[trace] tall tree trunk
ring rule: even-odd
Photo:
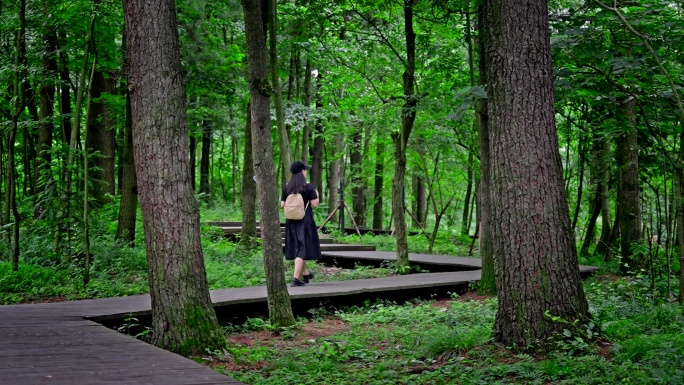
[[[382,194],[383,190],[384,174],[384,161],[385,143],[378,138],[376,141],[376,148],[374,184],[374,190],[373,195],[374,199],[373,212],[373,229],[383,229],[383,198]]]
[[[622,129],[616,140],[617,160],[619,175],[618,204],[620,208],[620,216],[619,225],[621,234],[620,239],[622,262],[620,266],[621,273],[637,272],[646,266],[645,257],[634,252],[635,245],[641,242],[641,214],[639,181],[637,132],[635,122],[635,100],[631,97],[623,103],[623,120]]]
[[[278,132],[278,141],[280,152],[282,175],[282,185],[286,184],[288,180],[288,175],[287,171],[292,163],[292,158],[287,130],[286,130],[278,72],[277,34],[277,0],[265,0],[268,4],[268,11],[269,60],[271,76],[271,80],[273,88],[273,101],[276,113],[276,120]]]
[[[418,98],[415,94],[414,82],[415,74],[415,49],[416,35],[413,28],[413,0],[404,0],[404,35],[406,43],[406,67],[403,74],[403,89],[405,102],[402,108],[401,129],[392,135],[395,147],[395,167],[392,185],[392,206],[397,244],[397,261],[399,273],[408,273],[410,269],[408,250],[407,229],[405,217],[405,210],[404,193],[406,166],[406,148],[415,121]]]
[[[245,18],[248,62],[251,111],[251,123],[254,158],[254,168],[256,176],[259,205],[261,217],[260,225],[263,248],[264,264],[267,282],[267,298],[270,322],[274,325],[285,326],[293,325],[295,322],[285,281],[285,272],[282,255],[281,231],[279,221],[277,183],[272,150],[269,97],[272,89],[268,82],[267,55],[263,25],[262,2],[268,0],[241,0]]]
[[[242,211],[242,226],[240,243],[248,247],[252,246],[256,237],[256,201],[257,193],[256,182],[254,179],[254,163],[252,147],[253,147],[251,121],[251,115],[250,104],[248,104],[246,114],[245,144],[243,158],[243,163],[242,186],[241,193],[242,203],[241,207]]]
[[[681,166],[682,154],[684,150],[680,150],[679,167],[675,167],[674,194],[676,217],[676,234],[679,258],[680,260],[680,291],[678,300],[680,305],[684,306],[684,268],[681,266],[684,266],[684,204],[682,194],[682,187],[683,178]],[[681,134],[681,139],[684,140],[684,130]]]
[[[365,227],[365,195],[366,185],[363,174],[363,162],[361,149],[362,145],[362,128],[357,126],[351,136],[352,142],[350,157],[350,180],[352,187],[352,205],[354,218],[358,226]]]
[[[600,200],[601,202],[600,193],[598,190],[594,198],[591,203],[590,210],[591,214],[587,225],[587,229],[585,235],[579,255],[583,256],[588,255],[588,251],[590,246],[594,239],[595,228],[597,219],[601,211]]]
[[[60,117],[63,141],[68,145],[71,137],[71,131],[72,127],[71,122],[71,94],[70,81],[67,52],[67,50],[63,47],[67,45],[65,41],[58,49],[60,62],[59,72],[61,85],[59,94],[60,96]],[[66,34],[63,31],[62,34]]]
[[[307,118],[307,120],[305,121],[302,133],[302,152],[301,159],[305,164],[309,164],[309,147],[311,132],[311,119]],[[305,75],[305,80],[304,89],[305,87],[304,105],[307,109],[311,107],[312,85],[312,70],[311,61],[307,58],[306,64]]]
[[[43,64],[42,85],[40,93],[40,122],[38,126],[37,154],[34,177],[34,183],[36,195],[36,200],[34,200],[34,217],[39,218],[43,216],[45,212],[45,205],[41,196],[46,191],[46,187],[51,185],[54,180],[52,176],[51,164],[52,158],[51,154],[54,126],[53,122],[55,97],[55,82],[58,71],[56,46],[57,48],[57,38],[54,25],[48,24],[43,37],[45,45],[45,50],[43,54]],[[45,9],[45,14],[50,13],[49,9]]]
[[[173,0],[152,0],[145,2],[125,0],[124,5],[126,35],[129,63],[129,76],[134,154],[147,251],[153,330],[152,343],[162,348],[184,355],[225,348],[225,343],[210,298],[201,246],[199,210],[191,187],[188,157],[188,133],[175,4]]]
[[[25,34],[26,30],[25,26],[26,18],[26,4],[25,0],[20,0],[19,5],[19,26],[16,32],[15,69],[13,83],[13,99],[11,117],[11,122],[8,135],[8,146],[6,178],[6,205],[5,209],[6,213],[6,223],[10,222],[9,216],[11,211],[13,215],[13,222],[12,227],[13,231],[12,244],[12,269],[17,272],[19,264],[19,233],[20,219],[17,207],[16,196],[16,188],[15,143],[17,134],[18,120],[24,107],[24,99],[21,85],[26,75],[26,71],[20,67],[24,60],[23,56],[25,52],[26,37]]]
[[[610,244],[611,228],[611,212],[609,190],[610,168],[610,143],[608,139],[604,138],[601,141],[601,154],[599,163],[600,173],[599,189],[601,200],[601,214],[602,226],[600,238],[596,248],[596,254],[601,255],[605,255]]]
[[[124,138],[122,162],[121,166],[123,170],[122,176],[120,204],[117,232],[116,238],[125,241],[129,246],[134,247],[137,210],[138,204],[138,192],[134,156],[132,130],[131,102],[129,93],[127,89],[126,94],[126,114],[124,130]]]
[[[472,166],[474,159],[472,151],[469,150],[468,158],[467,175],[467,185],[464,204],[462,217],[461,234],[464,235],[469,235],[469,213],[471,196],[472,192],[473,176]]]
[[[197,140],[195,136],[191,134],[189,137],[189,153],[190,171],[190,175],[191,187],[193,191],[196,191],[196,164],[197,144]]]
[[[482,260],[482,271],[478,289],[482,294],[496,294],[494,254],[494,249],[493,245],[495,228],[492,222],[490,163],[489,113],[488,98],[482,98],[479,103],[477,116],[478,122],[478,135],[480,159],[480,175],[479,184],[476,189],[477,193],[476,234],[479,238],[479,253]],[[480,75],[480,84],[488,88],[486,49],[488,48],[484,34],[484,8],[481,4],[478,8],[478,23],[479,33],[477,43],[479,60],[478,67]]]
[[[484,0],[484,21],[483,26],[485,43],[489,125],[491,222],[496,229],[493,240],[495,260],[498,307],[495,324],[495,338],[507,346],[525,347],[546,339],[567,326],[553,320],[547,314],[566,320],[585,322],[588,318],[588,306],[581,283],[576,250],[563,183],[562,168],[555,125],[548,9],[546,0]]]
[[[330,164],[328,204],[328,215],[332,214],[333,210],[335,210],[336,206],[339,201],[339,185],[343,174],[342,170],[343,160],[341,156],[344,152],[344,137],[342,133],[339,132],[335,134],[333,141],[333,156]],[[336,218],[334,217],[330,220],[336,223]]]
[[[204,200],[209,202],[211,193],[209,180],[210,170],[210,157],[211,153],[212,131],[211,125],[205,120],[201,121],[202,133],[202,147],[200,163],[200,193],[204,194]]]
[[[77,145],[79,141],[81,113],[86,84],[86,80],[88,72],[88,64],[91,46],[93,38],[93,32],[95,20],[95,15],[93,14],[90,21],[90,26],[87,35],[84,50],[83,61],[79,79],[79,83],[77,91],[75,109],[73,119],[73,129],[70,130],[71,135],[68,141],[69,145],[69,149],[65,173],[65,183],[62,190],[61,205],[58,215],[54,240],[54,247],[55,252],[59,253],[59,248],[62,241],[62,235],[65,227],[67,231],[67,239],[70,240],[69,226],[64,226],[64,220],[69,217],[70,213],[72,188],[73,170],[75,162]],[[67,254],[62,256],[67,258],[71,251],[67,249]],[[92,85],[91,81],[88,86]]]
[[[96,207],[100,207],[108,202],[107,194],[114,196],[114,167],[116,143],[114,123],[111,116],[112,112],[110,107],[101,98],[105,92],[112,94],[114,90],[112,78],[105,78],[105,74],[100,70],[96,70],[92,86],[92,101],[86,121],[86,128],[87,136],[86,147],[90,151],[98,154],[92,158],[88,166],[92,169],[91,174],[93,182],[92,194]]]
[[[320,194],[323,194],[323,155],[324,154],[323,123],[320,118],[316,120],[314,131],[314,142],[313,151],[312,168],[310,176],[310,181],[317,189]],[[316,79],[316,84],[317,89],[316,96],[316,109],[319,110],[323,107],[320,89],[322,85],[321,76],[320,72],[319,72]]]

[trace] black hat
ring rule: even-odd
[[[299,173],[304,170],[311,170],[312,166],[304,164],[304,163],[300,161],[296,161],[291,164],[290,169],[290,170],[293,175]]]

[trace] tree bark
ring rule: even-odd
[[[404,196],[406,165],[406,148],[415,121],[418,98],[415,94],[415,51],[416,35],[413,28],[413,0],[404,0],[404,35],[406,43],[406,67],[403,74],[403,84],[404,102],[401,119],[402,123],[400,131],[392,134],[394,144],[395,166],[392,184],[392,207],[395,226],[395,233],[397,241],[397,263],[399,272],[404,274],[410,272],[410,268],[408,250],[407,229],[405,217],[405,207]]]
[[[470,203],[472,191],[473,177],[472,166],[474,159],[473,155],[470,150],[468,155],[467,178],[467,186],[463,210],[462,218],[461,231],[461,235],[469,235],[469,215]]]
[[[295,322],[287,289],[285,283],[285,275],[278,208],[278,189],[272,149],[270,115],[270,96],[273,90],[268,81],[267,56],[263,24],[262,7],[262,0],[241,0],[245,18],[248,62],[251,111],[251,123],[254,158],[254,168],[257,180],[257,188],[261,220],[260,224],[263,248],[264,264],[267,282],[267,299],[269,311],[269,318],[272,325],[289,326]]]
[[[333,153],[334,152],[330,165],[329,182],[328,207],[328,215],[331,215],[339,201],[339,185],[343,174],[342,170],[343,160],[341,156],[344,152],[344,137],[342,133],[335,133],[333,145],[334,147]],[[330,221],[336,223],[337,221],[336,217],[332,217]]]
[[[323,123],[320,118],[316,120],[314,131],[314,140],[312,166],[310,177],[311,182],[317,189],[320,194],[323,194],[323,156],[324,152],[323,149],[324,145],[323,132]],[[317,93],[316,96],[316,109],[319,110],[323,107],[320,89],[322,85],[321,82],[321,75],[319,71],[316,80]]]
[[[366,204],[365,199],[365,193],[366,187],[363,175],[363,161],[361,149],[362,145],[362,131],[361,127],[356,127],[351,137],[352,141],[350,159],[350,180],[352,187],[352,205],[354,218],[358,226],[365,227],[365,208]]]
[[[623,115],[622,130],[616,139],[617,161],[619,176],[619,187],[617,197],[621,215],[619,220],[620,234],[620,242],[622,261],[620,268],[621,274],[636,273],[647,265],[643,257],[634,251],[635,245],[641,243],[641,213],[639,180],[637,132],[635,122],[635,106],[636,100],[631,97],[623,103]]]
[[[383,229],[383,198],[382,194],[383,190],[384,174],[384,161],[385,143],[381,140],[376,140],[376,149],[374,185],[374,191],[373,195],[374,199],[373,212],[373,229]]]
[[[490,163],[488,99],[480,99],[477,113],[478,125],[478,135],[480,159],[480,179],[476,189],[477,193],[476,234],[479,238],[479,253],[482,260],[482,270],[481,277],[478,287],[479,292],[485,294],[496,294],[495,267],[493,241],[495,228],[492,223],[491,214]],[[486,47],[486,38],[484,34],[484,11],[481,4],[478,8],[478,15],[479,37],[477,43],[479,54],[479,62],[480,84],[489,89],[487,74]]]
[[[86,120],[87,141],[86,146],[91,153],[98,153],[90,161],[92,184],[92,194],[96,207],[100,207],[108,202],[107,194],[113,196],[115,187],[114,174],[116,141],[114,123],[111,117],[111,109],[100,99],[104,92],[112,94],[114,90],[112,79],[106,79],[104,73],[100,70],[96,70],[93,83],[91,86],[93,99]]]
[[[200,163],[200,188],[199,192],[204,195],[204,201],[210,201],[211,190],[209,181],[210,171],[210,160],[212,140],[212,129],[209,123],[205,120],[201,121],[202,133],[202,147]]]
[[[200,221],[198,208],[191,185],[188,157],[188,133],[175,4],[172,0],[152,0],[145,2],[125,0],[124,5],[129,66],[129,88],[130,92],[134,154],[147,251],[153,330],[152,343],[162,348],[185,355],[224,348],[225,343],[210,299],[200,239]]]
[[[123,170],[122,175],[120,206],[116,238],[125,241],[129,246],[134,247],[138,201],[138,196],[137,179],[135,167],[133,144],[132,131],[131,102],[128,90],[126,90],[126,114],[124,130],[123,158],[121,164]]]
[[[308,118],[304,124],[302,135],[302,153],[301,158],[303,163],[308,164],[309,162],[309,147],[311,132],[311,122]],[[311,104],[312,86],[312,72],[311,61],[307,58],[306,64],[305,77],[305,82],[304,89],[305,87],[304,106],[310,108]]]
[[[269,18],[268,26],[269,30],[269,57],[271,78],[273,89],[273,100],[276,113],[276,120],[278,132],[278,141],[280,152],[281,166],[283,171],[281,181],[283,185],[287,183],[288,179],[288,171],[292,161],[288,135],[285,125],[285,120],[282,103],[282,98],[278,73],[277,34],[277,0],[265,0],[268,2]]]
[[[248,247],[253,246],[256,236],[256,202],[257,192],[256,183],[254,179],[254,163],[252,147],[253,145],[252,137],[250,104],[248,102],[246,113],[246,120],[245,139],[243,159],[243,169],[241,195],[242,201],[241,209],[242,211],[242,226],[240,243]]]
[[[54,126],[53,122],[55,98],[55,82],[58,71],[57,56],[57,38],[54,25],[48,24],[43,35],[45,45],[45,49],[42,60],[43,64],[42,84],[40,92],[39,113],[40,122],[38,126],[38,138],[36,146],[37,152],[37,156],[35,164],[34,183],[36,195],[36,199],[34,202],[34,217],[39,218],[43,216],[45,212],[45,205],[41,196],[46,191],[46,187],[51,185],[54,181],[52,174],[51,165],[52,158],[51,154]],[[44,13],[49,13],[49,9],[46,9]]]
[[[189,152],[190,174],[190,179],[192,191],[196,191],[196,168],[197,140],[195,136],[191,134],[189,137]]]
[[[561,162],[555,125],[548,8],[546,0],[487,0],[483,3],[489,124],[491,222],[495,228],[494,247],[498,308],[495,324],[495,338],[506,346],[526,347],[534,343],[542,342],[568,325],[553,320],[547,314],[572,322],[588,320],[588,306],[581,284],[577,256],[564,188]]]
[[[59,72],[61,85],[60,96],[60,101],[59,105],[60,109],[60,117],[63,141],[68,145],[71,137],[71,95],[70,80],[68,63],[67,50],[63,48],[66,43],[58,48],[60,63],[60,67]]]
[[[601,214],[602,226],[600,238],[596,248],[596,254],[601,255],[605,255],[610,246],[611,228],[611,212],[609,190],[610,168],[610,142],[605,138],[601,140],[601,154],[599,163],[600,173],[599,189],[601,200]]]

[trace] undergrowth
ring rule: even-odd
[[[581,346],[570,344],[559,344],[549,354],[516,352],[491,341],[497,300],[421,302],[399,305],[382,302],[341,310],[326,319],[317,318],[311,322],[324,324],[332,319],[345,322],[349,330],[333,335],[312,339],[305,344],[293,342],[308,336],[293,334],[275,337],[270,343],[232,346],[233,362],[243,365],[242,369],[222,370],[228,375],[248,384],[282,385],[287,384],[371,384],[375,385],[408,384],[677,384],[684,383],[684,337],[681,333],[684,323],[681,308],[669,301],[658,300],[642,293],[649,288],[647,281],[638,278],[611,282],[592,279],[584,283],[593,316],[594,333],[601,338],[586,338]],[[577,340],[561,334],[558,340]],[[247,326],[239,332],[251,330]]]

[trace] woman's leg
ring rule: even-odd
[[[305,276],[309,274],[309,272],[306,265],[306,260],[302,260],[303,262],[302,274]]]
[[[293,278],[300,279],[303,269],[305,269],[305,262],[302,258],[296,257],[295,260],[295,265]]]

